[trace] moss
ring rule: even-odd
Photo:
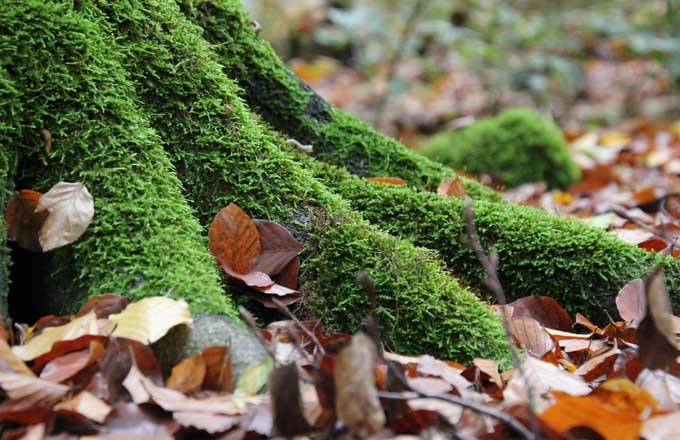
[[[11,261],[9,249],[7,245],[7,233],[5,225],[4,209],[13,191],[13,177],[16,170],[16,158],[15,133],[10,121],[17,115],[23,112],[19,99],[19,93],[5,71],[0,68],[0,196],[0,207],[2,211],[0,218],[0,316],[8,318],[9,272]]]
[[[432,253],[381,232],[350,210],[344,201],[330,192],[279,147],[285,144],[281,138],[269,132],[240,100],[238,87],[225,75],[198,28],[188,22],[173,2],[120,0],[114,3],[80,2],[83,14],[111,25],[109,41],[117,41],[126,57],[123,62],[138,91],[144,99],[143,106],[166,143],[166,150],[177,166],[185,183],[185,191],[196,207],[205,225],[226,203],[235,201],[251,215],[287,224],[305,244],[301,281],[307,298],[298,313],[321,315],[330,328],[353,331],[368,311],[365,295],[354,280],[357,270],[368,270],[375,279],[381,298],[380,313],[387,340],[395,349],[410,353],[428,352],[464,361],[476,356],[507,358],[508,354],[499,320],[471,293],[461,288],[443,269]]]
[[[258,36],[255,27],[245,14],[240,0],[180,0],[180,4],[185,14],[204,29],[204,37],[213,44],[229,77],[236,79],[243,89],[247,102],[270,124],[279,131],[304,143],[313,144],[315,158],[345,167],[353,173],[362,176],[388,176],[399,177],[418,187],[436,188],[443,177],[455,175],[451,169],[414,153],[395,140],[380,134],[363,122],[331,106],[293,75],[268,44]],[[469,193],[478,197],[499,200],[499,195],[474,181],[464,179]]]
[[[94,195],[96,215],[80,241],[56,253],[56,261],[63,261],[58,270],[74,275],[67,282],[55,272],[55,284],[68,287],[64,292],[52,292],[45,300],[62,312],[78,308],[82,297],[108,291],[124,295],[131,299],[154,295],[167,295],[186,299],[194,311],[233,314],[233,307],[224,295],[216,268],[208,251],[199,226],[181,193],[181,186],[156,134],[134,100],[135,92],[119,62],[120,54],[112,50],[111,41],[102,33],[98,24],[84,20],[72,11],[72,2],[44,2],[40,0],[28,0],[20,2],[2,2],[0,8],[0,69],[4,69],[18,92],[23,111],[18,113],[3,108],[0,118],[13,134],[13,143],[20,146],[22,165],[22,184],[43,192],[59,180],[83,182]],[[52,153],[46,154],[39,131],[42,127],[52,132]]]
[[[499,175],[505,184],[511,187],[530,182],[543,181],[550,187],[566,187],[580,180],[580,170],[572,160],[561,132],[552,120],[532,110],[518,108],[505,110],[496,117],[483,119],[469,127],[437,135],[419,152],[454,169],[476,174],[483,173],[491,173]]]
[[[476,224],[483,246],[496,249],[500,257],[499,275],[508,296],[514,298],[532,294],[552,296],[572,313],[580,312],[596,320],[603,317],[602,310],[606,308],[613,316],[617,316],[614,300],[616,293],[630,280],[648,274],[659,264],[665,265],[669,287],[676,307],[678,303],[680,264],[676,260],[649,253],[625,243],[613,236],[574,220],[565,220],[536,209],[509,204],[477,200],[473,206]],[[474,254],[461,240],[466,237],[462,215],[465,200],[457,198],[443,198],[434,194],[391,185],[379,185],[350,175],[343,169],[306,161],[307,166],[332,189],[351,202],[352,207],[362,213],[366,219],[397,236],[408,237],[418,245],[438,251],[451,271],[468,285],[480,290],[483,271]]]

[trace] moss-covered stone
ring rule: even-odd
[[[602,309],[607,309],[613,316],[617,315],[614,300],[616,294],[629,280],[649,274],[659,263],[664,265],[672,299],[678,306],[680,265],[677,260],[641,250],[597,229],[589,227],[578,220],[565,220],[536,209],[509,204],[478,200],[473,203],[476,224],[483,246],[498,250],[500,258],[499,275],[507,295],[512,299],[530,294],[551,296],[572,313],[580,312],[595,320],[604,319]],[[466,202],[459,198],[444,198],[435,194],[397,186],[376,184],[349,174],[346,170],[309,160],[302,156],[299,160],[330,188],[351,202],[352,207],[362,213],[366,219],[395,235],[409,238],[419,245],[438,251],[451,271],[468,285],[480,290],[484,272],[475,255],[462,241],[467,237],[462,219],[462,210]]]
[[[315,157],[347,168],[350,172],[362,176],[390,176],[402,178],[419,187],[436,188],[443,177],[456,175],[451,169],[414,153],[396,141],[377,132],[363,122],[331,106],[296,77],[276,55],[270,45],[259,37],[251,20],[247,17],[239,0],[179,0],[183,11],[192,21],[203,27],[205,38],[212,43],[228,76],[236,80],[245,93],[248,102],[271,125],[285,135],[307,144],[313,144]],[[499,195],[473,180],[464,179],[469,193],[477,197],[498,200]]]
[[[44,301],[53,304],[52,310],[62,312],[77,309],[83,297],[108,292],[120,293],[131,299],[154,295],[167,295],[187,300],[195,312],[235,314],[233,307],[225,295],[200,227],[182,195],[180,183],[157,135],[138,108],[134,87],[128,80],[120,62],[121,54],[112,49],[112,40],[102,32],[97,23],[84,20],[72,10],[72,2],[45,2],[41,0],[27,0],[19,2],[0,2],[0,71],[4,71],[17,93],[11,98],[23,107],[19,113],[14,105],[0,107],[3,145],[18,145],[21,156],[21,185],[44,191],[59,180],[84,182],[94,196],[96,214],[86,233],[72,246],[55,252],[61,273],[54,273],[55,284],[66,290],[53,289]],[[52,133],[52,152],[46,154],[40,132],[44,128]],[[11,133],[11,144],[4,136]],[[71,277],[66,282],[63,271]]]
[[[561,131],[552,120],[531,109],[506,109],[495,117],[483,119],[468,127],[436,135],[418,152],[429,158],[442,163],[454,169],[474,174],[491,173],[500,176],[505,184],[511,187],[530,182],[543,181],[550,187],[567,187],[580,179],[580,171],[571,158]]]
[[[444,270],[431,252],[379,231],[349,209],[345,201],[330,192],[282,149],[283,139],[267,130],[238,97],[240,90],[223,72],[200,29],[189,22],[172,1],[150,1],[120,0],[116,2],[79,2],[82,15],[110,25],[110,41],[116,41],[125,56],[123,63],[143,100],[142,106],[165,141],[166,149],[182,176],[187,197],[192,200],[203,222],[207,224],[218,210],[230,202],[236,202],[251,216],[269,219],[288,225],[305,244],[301,281],[303,291],[307,296],[300,313],[319,313],[329,329],[354,331],[368,311],[368,299],[354,279],[357,270],[366,270],[375,280],[379,294],[382,329],[390,346],[406,353],[427,352],[467,361],[475,356],[508,357],[500,322],[475,295],[459,286]]]

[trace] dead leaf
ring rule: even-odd
[[[31,405],[40,406],[48,406],[62,399],[70,389],[67,386],[40,379],[33,376],[28,376],[24,374],[19,374],[11,372],[0,372],[0,388],[2,388],[10,399],[25,402]]]
[[[201,354],[206,366],[206,374],[203,383],[203,388],[207,390],[212,390],[220,392],[231,392],[233,387],[232,361],[230,347],[226,346],[215,346],[205,348]]]
[[[394,185],[398,186],[405,185],[405,180],[395,177],[370,177],[366,179],[374,183],[383,184]]]
[[[545,296],[537,296],[533,295],[520,298],[509,304],[513,309],[513,318],[518,317],[526,316],[534,318],[542,326],[564,331],[568,331],[572,328],[574,321],[568,313],[552,298]]]
[[[5,220],[8,239],[16,242],[18,246],[29,251],[38,253],[43,252],[39,239],[39,233],[42,226],[47,218],[48,213],[35,213],[35,209],[42,194],[38,192],[30,190],[19,190],[8,202],[5,209]]]
[[[638,278],[625,285],[619,292],[616,297],[616,302],[617,308],[622,319],[629,323],[639,324],[646,314],[646,294],[644,282]]]
[[[497,361],[485,359],[475,358],[472,363],[481,371],[486,374],[490,376],[490,381],[496,384],[502,389],[504,385],[504,381],[499,373],[499,365]]]
[[[458,177],[444,177],[440,183],[437,189],[437,194],[442,196],[447,197],[461,198],[466,196],[466,188],[462,180]]]
[[[277,274],[272,277],[272,278],[276,283],[291,289],[297,289],[298,285],[298,276],[301,263],[300,257],[295,257]]]
[[[166,383],[166,387],[180,392],[186,394],[196,391],[200,389],[206,375],[206,364],[201,354],[196,355],[185,359],[173,367],[170,375]]]
[[[639,358],[643,367],[651,369],[664,369],[675,363],[680,352],[676,345],[674,324],[670,300],[666,289],[663,266],[649,276],[645,281],[647,312],[638,327],[637,336],[639,343]]]
[[[645,420],[640,430],[640,436],[647,440],[671,440],[680,438],[680,412],[676,411],[668,414],[657,415]]]
[[[515,318],[513,317],[509,324],[512,335],[523,348],[535,356],[539,358],[546,354],[554,348],[554,342],[550,336],[545,330],[534,318],[528,317],[523,317]]]
[[[99,423],[104,423],[108,414],[113,410],[110,406],[87,391],[82,391],[72,398],[65,401],[61,402],[54,407],[55,410],[67,410],[77,412],[89,419]]]
[[[205,431],[209,433],[214,434],[227,431],[238,424],[240,420],[240,416],[232,416],[216,414],[197,413],[189,412],[177,411],[173,413],[173,419],[183,426],[188,427],[193,427],[197,429]]]
[[[608,376],[612,372],[615,362],[621,353],[621,350],[617,348],[611,348],[600,354],[591,358],[580,366],[578,368],[575,372],[575,374],[582,376],[586,382],[591,382],[604,375]]]
[[[216,216],[209,229],[209,249],[220,265],[227,265],[234,273],[245,274],[251,271],[261,251],[260,240],[256,225],[248,215],[236,204],[230,203],[227,207],[222,209]]]
[[[271,357],[266,357],[262,362],[250,365],[246,368],[236,384],[234,393],[240,393],[249,396],[256,395],[264,386],[267,382],[270,373],[274,367],[274,363]]]
[[[289,231],[285,228],[277,223],[264,220],[254,220],[259,235],[261,251],[252,270],[255,271],[260,271],[272,276],[282,271],[292,259],[296,258],[298,254],[302,249],[302,245],[298,243]]]
[[[113,410],[107,419],[105,424],[102,428],[101,433],[102,437],[109,439],[136,439],[173,440],[173,434],[180,428],[178,423],[170,418],[161,416],[157,411],[153,411],[148,408],[141,407],[133,403],[129,402],[118,401],[112,406]]]
[[[89,349],[76,351],[64,355],[53,360],[46,364],[40,373],[40,378],[46,380],[57,383],[61,382],[72,377],[90,365],[92,365],[104,351],[104,347],[99,341],[91,341]]]
[[[35,377],[34,373],[14,354],[7,342],[0,338],[0,372],[10,372]]]
[[[353,336],[350,345],[342,349],[337,356],[335,367],[335,380],[336,408],[337,416],[349,429],[363,437],[369,436],[379,431],[385,425],[385,416],[377,396],[377,392],[374,381],[373,368],[375,364],[376,350],[373,340],[364,333],[359,332]]]
[[[97,319],[107,318],[110,314],[120,313],[128,304],[127,299],[119,295],[111,294],[101,294],[89,299],[81,308],[77,313],[76,316],[80,317],[88,313],[94,309]]]
[[[121,313],[109,315],[109,325],[113,330],[111,335],[135,340],[143,344],[150,344],[160,339],[173,327],[177,325],[191,323],[191,316],[188,305],[184,300],[177,300],[165,297],[148,297],[128,305]]]
[[[48,192],[42,195],[36,208],[36,213],[47,210],[49,214],[40,231],[39,239],[42,250],[46,252],[59,247],[75,242],[85,231],[89,225],[94,215],[94,203],[91,195],[85,186],[81,183],[58,182]]]

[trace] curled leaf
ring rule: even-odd
[[[44,252],[75,242],[85,232],[94,215],[94,205],[92,196],[82,183],[58,182],[48,192],[42,195],[35,210],[38,213],[46,210],[50,214],[40,230],[39,241]]]

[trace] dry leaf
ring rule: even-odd
[[[437,194],[441,195],[445,197],[452,197],[461,198],[466,196],[466,189],[464,184],[460,178],[456,177],[444,177],[440,183],[437,189]]]
[[[15,354],[5,340],[0,339],[0,372],[12,372],[17,374],[21,374],[33,377],[35,377],[34,373],[27,367],[25,363],[20,360]]]
[[[639,324],[646,314],[646,292],[644,282],[638,278],[625,285],[619,292],[616,297],[616,304],[620,315],[623,320],[630,323]]]
[[[223,392],[231,392],[233,387],[232,361],[230,347],[226,346],[215,346],[205,348],[201,354],[206,366],[206,373],[203,385],[203,389]]]
[[[45,252],[74,242],[84,233],[93,217],[94,213],[94,203],[91,195],[85,186],[81,183],[59,182],[41,197],[35,211],[40,212],[45,210],[49,212],[47,219],[40,230],[39,240],[42,248]]]
[[[119,295],[111,294],[102,294],[88,300],[81,308],[75,316],[82,316],[88,313],[93,309],[98,319],[107,318],[110,314],[119,313],[128,305],[127,299]]]
[[[199,354],[183,360],[178,364],[173,367],[170,375],[166,383],[166,387],[180,392],[186,394],[199,390],[206,375],[206,363],[202,356]]]
[[[148,297],[129,305],[120,313],[109,316],[109,326],[113,329],[112,336],[132,339],[145,344],[150,344],[160,339],[173,327],[177,325],[191,323],[191,316],[188,305],[184,300],[177,300],[165,297]]]
[[[272,277],[272,278],[276,283],[291,289],[297,289],[298,283],[298,276],[301,263],[300,257],[296,257],[290,261],[279,273]]]
[[[40,373],[40,378],[46,380],[58,383],[70,378],[95,362],[104,351],[104,346],[98,341],[94,340],[90,342],[89,349],[75,351],[56,358],[46,364]]]
[[[230,203],[227,207],[222,209],[216,216],[209,229],[209,249],[220,265],[227,265],[234,273],[245,274],[251,271],[261,251],[259,235],[256,225],[248,215],[236,204]]]
[[[535,356],[539,358],[546,354],[554,348],[554,342],[550,336],[540,324],[534,319],[530,317],[523,317],[515,318],[513,317],[509,324],[512,335],[522,347]]]
[[[238,424],[240,420],[240,416],[235,416],[189,412],[177,411],[173,413],[173,419],[183,426],[188,427],[193,427],[207,432],[213,434],[226,431]]]
[[[384,184],[400,186],[405,185],[405,180],[395,177],[370,177],[366,180],[376,183],[380,184]]]
[[[8,239],[16,242],[21,248],[38,253],[43,252],[39,239],[40,230],[48,216],[47,212],[36,213],[35,210],[42,194],[38,192],[30,190],[22,190],[17,193],[9,200],[5,209],[5,220]]]
[[[10,399],[17,401],[22,401],[28,404],[36,406],[48,406],[62,399],[70,389],[67,386],[40,379],[32,376],[10,372],[0,372],[0,388],[2,388]]]
[[[376,350],[374,343],[370,337],[360,332],[353,336],[350,345],[342,349],[335,360],[335,385],[337,417],[350,429],[362,437],[367,437],[379,431],[385,424],[385,416],[377,396],[377,392],[374,381],[373,368],[375,364]]]
[[[526,316],[534,318],[538,323],[545,327],[565,331],[571,330],[574,322],[570,315],[552,298],[545,296],[535,296],[522,297],[509,304],[513,309],[513,317],[519,317]]]
[[[289,231],[285,228],[277,223],[264,220],[254,220],[260,239],[261,252],[255,263],[252,271],[260,271],[272,276],[282,271],[291,260],[297,257],[298,253],[302,250],[302,245],[298,243]]]
[[[55,406],[54,410],[65,410],[74,411],[98,423],[103,423],[112,409],[110,406],[103,401],[87,391],[82,391],[71,399],[61,402]]]

